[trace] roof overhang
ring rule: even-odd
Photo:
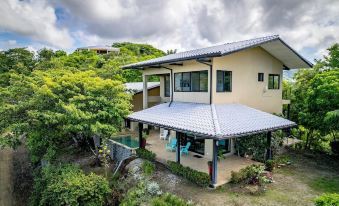
[[[198,60],[200,59],[217,57],[229,55],[237,52],[251,48],[257,47],[261,47],[274,57],[281,61],[284,65],[284,69],[305,68],[313,67],[312,63],[311,63],[299,54],[294,50],[277,35],[272,36],[236,42],[220,45],[199,49],[183,52],[178,53],[165,56],[136,63],[126,65],[121,67],[124,69],[140,69],[157,67],[159,68],[163,65],[170,64],[192,60]]]
[[[130,120],[163,128],[180,132],[188,133],[196,136],[196,138],[208,139],[225,139],[245,136],[288,128],[296,126],[294,122],[285,119],[274,115],[239,104],[207,104],[195,103],[173,102],[170,107],[168,103],[161,104],[138,112],[133,113],[126,118]]]

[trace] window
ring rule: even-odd
[[[231,92],[232,90],[232,73],[231,71],[227,71],[217,70],[217,92]]]
[[[170,75],[168,74],[169,75],[165,75],[164,78],[165,82],[164,80],[164,90],[165,88],[164,92],[164,96],[166,97],[170,97],[170,81],[171,83],[170,79]]]
[[[259,82],[263,82],[264,80],[264,73],[258,73],[258,80]]]
[[[268,89],[279,89],[280,87],[280,75],[278,74],[269,74]]]
[[[208,71],[207,70],[203,71],[191,72],[175,73],[175,91],[178,92],[207,92],[208,90]]]

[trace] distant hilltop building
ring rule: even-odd
[[[88,47],[83,47],[77,48],[76,52],[77,51],[83,50],[92,51],[96,51],[97,54],[107,54],[112,52],[117,53],[119,53],[120,49],[118,48],[113,47],[109,46],[86,46]]]

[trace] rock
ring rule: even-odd
[[[139,158],[136,159],[132,161],[128,164],[125,167],[125,168],[131,176],[133,176],[134,179],[139,180],[142,178],[142,173],[143,173],[142,169],[142,165],[144,161],[145,160],[143,160]]]

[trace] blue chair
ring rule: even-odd
[[[181,156],[183,152],[185,154],[188,155],[188,151],[191,145],[191,143],[189,142],[187,142],[186,146],[181,146],[180,153]]]
[[[167,143],[166,146],[166,150],[169,151],[175,151],[177,143],[177,139],[175,138],[171,138],[170,143]]]

